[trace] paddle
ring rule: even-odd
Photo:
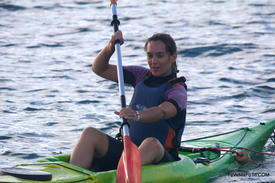
[[[141,165],[140,154],[138,148],[131,140],[129,136],[129,127],[126,119],[123,119],[123,124],[122,122],[123,130],[123,137],[124,149],[118,165],[116,182],[119,183],[141,183]],[[121,99],[121,107],[124,108],[126,107],[126,101],[124,87],[124,83],[122,65],[121,53],[120,49],[120,45],[119,41],[116,41],[115,46],[116,51],[117,55],[117,69],[118,77],[119,91]],[[112,25],[114,26],[114,32],[118,31],[119,22],[117,17],[116,0],[111,0],[111,4],[113,17]]]

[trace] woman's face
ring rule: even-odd
[[[150,41],[147,45],[147,51],[146,49],[147,55],[147,59],[152,75],[155,76],[160,77],[167,76],[172,73],[172,63],[176,61],[177,56],[176,52],[175,54],[171,56],[166,50],[165,44],[161,41]]]

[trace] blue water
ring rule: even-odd
[[[85,127],[94,126],[113,136],[117,133],[121,121],[112,112],[120,108],[117,85],[95,75],[91,70],[94,57],[107,42],[113,30],[110,25],[111,15],[109,1],[95,0],[56,0],[50,1],[28,0],[0,0],[0,163],[0,167],[12,166],[20,162],[31,162],[43,157],[70,152]],[[166,1],[118,0],[118,13],[125,39],[122,51],[124,65],[136,64],[147,66],[145,54],[143,48],[146,38],[157,32],[168,32],[174,37],[178,45],[178,66],[181,74],[187,78],[188,96],[187,124],[183,139],[188,139],[225,132],[245,126],[252,126],[275,118],[275,2],[271,0],[233,0],[229,1],[219,0],[192,0],[188,1],[176,0]],[[226,175],[216,178],[210,182],[275,182],[275,157],[260,157],[256,160],[264,162],[264,166],[257,167],[252,164],[244,168],[247,172],[269,173],[268,177],[233,177]],[[126,86],[126,98],[129,103],[133,91],[131,87]],[[274,146],[269,140],[265,148],[265,152],[274,152]],[[116,57],[112,57],[111,63],[116,63]]]

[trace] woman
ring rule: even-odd
[[[177,50],[175,42],[169,34],[155,34],[147,40],[144,48],[147,55],[148,64],[150,69],[138,66],[123,66],[124,78],[125,83],[129,83],[135,88],[130,106],[114,113],[121,118],[126,118],[130,126],[130,138],[139,148],[142,165],[153,163],[167,162],[178,160],[177,148],[180,144],[181,138],[185,124],[187,93],[186,92],[185,78],[176,78],[177,67],[176,66]],[[76,146],[73,151],[70,159],[70,163],[77,166],[88,169],[90,168],[97,171],[116,169],[123,150],[123,142],[113,138],[94,128],[90,127],[84,130]],[[119,40],[122,45],[123,41],[122,31],[117,31],[111,38],[109,42],[96,57],[93,64],[92,69],[97,75],[112,81],[118,82],[117,77],[117,70],[115,65],[109,64],[109,61],[115,50],[115,41]]]

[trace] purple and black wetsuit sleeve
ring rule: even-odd
[[[146,67],[136,66],[124,66],[123,69],[124,78],[124,82],[133,86],[134,87],[141,81],[145,79],[145,78],[149,72],[149,69],[145,68]]]
[[[171,122],[173,123],[173,121],[183,122],[183,124],[172,124],[175,128],[183,126],[185,122],[186,113],[187,101],[187,92],[184,86],[182,85],[178,85],[170,89],[165,92],[165,100],[171,103],[176,107],[177,111],[177,113],[175,117],[171,118]]]

